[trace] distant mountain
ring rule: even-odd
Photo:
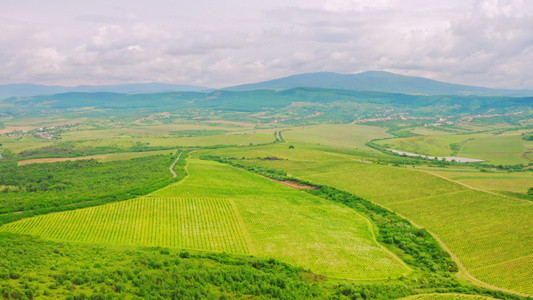
[[[301,87],[336,89],[362,91],[372,91],[392,93],[417,94],[428,95],[469,95],[492,96],[526,96],[533,95],[533,90],[518,90],[496,89],[446,83],[419,77],[405,76],[387,72],[377,71],[371,71],[357,74],[341,74],[329,72],[309,73],[297,75],[251,84],[247,84],[225,88],[226,90],[241,91],[263,89],[272,89],[277,90]]]
[[[61,93],[76,92],[84,92],[91,93],[102,92],[125,93],[129,94],[136,93],[152,93],[175,92],[197,92],[209,90],[209,88],[200,86],[182,85],[155,83],[142,83],[138,84],[106,85],[84,85],[73,87],[36,85],[32,84],[16,84],[0,85],[0,99],[17,96],[20,97],[25,97],[41,95],[49,95]]]

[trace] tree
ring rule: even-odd
[[[294,147],[295,146],[291,145],[290,144],[289,149],[294,149]]]

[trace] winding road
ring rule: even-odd
[[[180,153],[177,158],[174,162],[170,167],[170,169],[169,169],[171,173],[172,173],[174,178],[178,177],[177,176],[177,175],[174,171],[173,169],[175,166],[177,162],[180,158],[183,152],[183,151],[181,152]]]

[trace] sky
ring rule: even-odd
[[[371,70],[386,71],[404,75],[424,77],[447,82],[496,88],[533,89],[533,0],[362,0],[197,0],[193,1],[175,0],[97,0],[85,1],[59,0],[0,0],[0,84],[21,83],[74,86],[85,84],[97,85],[154,82],[194,85],[218,88],[273,79],[301,73],[326,72],[353,74]]]

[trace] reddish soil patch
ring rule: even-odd
[[[266,177],[267,178],[278,183],[282,184],[294,189],[315,189],[313,190],[319,189],[316,187],[303,184],[293,181],[287,180],[289,181],[281,181]]]

